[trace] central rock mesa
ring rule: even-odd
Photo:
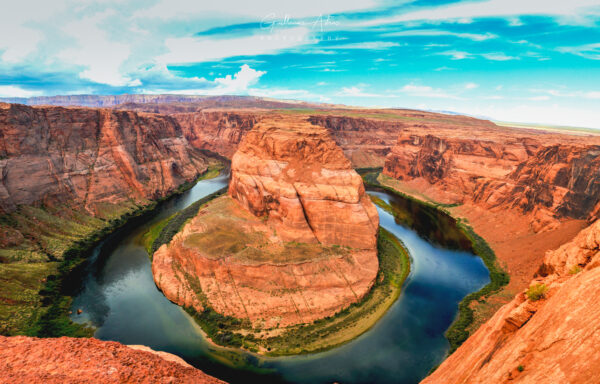
[[[258,326],[267,329],[306,323],[332,315],[358,301],[368,293],[378,273],[377,243],[378,212],[366,193],[361,179],[325,129],[302,121],[275,116],[262,120],[246,136],[232,160],[232,174],[228,195],[219,197],[201,208],[198,213],[169,243],[164,245],[154,254],[153,265],[154,278],[158,286],[170,300],[200,312],[210,308],[220,314],[246,320],[254,327]]]

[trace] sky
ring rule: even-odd
[[[475,1],[435,0],[253,0],[155,0],[131,1],[109,0],[90,1],[84,0],[21,0],[4,4],[0,13],[0,97],[22,97],[79,94],[168,93],[210,95],[236,94],[372,107],[409,108],[456,112],[506,121],[600,128],[600,0],[481,0]]]

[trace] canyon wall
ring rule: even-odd
[[[87,382],[110,383],[178,383],[223,384],[221,380],[209,376],[185,363],[180,357],[163,352],[156,352],[147,347],[137,346],[129,347],[112,341],[102,341],[92,338],[50,338],[42,339],[19,336],[9,338],[0,336],[0,383],[83,383]]]
[[[507,382],[540,384],[547,383],[591,383],[596,381],[600,372],[600,355],[597,350],[600,339],[600,305],[597,300],[600,290],[600,220],[583,230],[571,241],[554,250],[547,253],[535,279],[529,284],[542,293],[537,296],[522,291],[509,303],[502,308],[436,369],[432,375],[423,380],[422,384],[483,383],[503,383]]]
[[[448,203],[472,203],[487,209],[498,210],[512,209],[530,217],[532,227],[535,232],[555,229],[562,218],[591,219],[596,218],[600,197],[600,177],[597,171],[600,167],[600,146],[583,144],[584,140],[571,144],[555,144],[550,140],[530,136],[512,137],[488,137],[481,139],[455,137],[451,138],[433,135],[401,134],[395,146],[386,159],[384,174],[408,183],[436,200]]]
[[[28,107],[20,105],[0,104],[0,208],[4,213],[14,211],[17,206],[40,203],[52,205],[61,204],[73,205],[80,204],[93,214],[98,213],[96,207],[100,203],[116,203],[128,200],[139,201],[163,197],[185,182],[194,180],[206,167],[206,160],[189,145],[180,126],[170,117],[104,109],[67,108],[57,107]]]

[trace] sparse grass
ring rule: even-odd
[[[582,271],[581,267],[579,265],[573,265],[569,270],[569,274],[574,275]]]
[[[538,283],[531,286],[527,289],[526,294],[529,300],[533,301],[537,301],[543,298],[545,298],[545,296],[548,290],[547,286],[544,284]]]
[[[157,202],[128,200],[118,204],[102,203],[96,204],[97,216],[93,217],[86,211],[65,206],[52,207],[40,206],[21,206],[14,212],[0,216],[0,235],[7,246],[0,250],[0,334],[7,335],[24,334],[43,337],[54,336],[92,336],[93,329],[71,322],[69,313],[72,297],[79,285],[81,276],[88,252],[103,238],[132,219],[148,214],[157,207]],[[195,184],[186,183],[168,197],[181,193]],[[204,174],[204,178],[214,177],[216,172],[212,171]]]
[[[186,277],[205,309],[202,313],[196,313],[192,308],[186,308],[207,334],[209,338],[219,345],[235,347],[274,356],[279,355],[293,355],[323,351],[350,341],[368,330],[380,319],[399,296],[404,282],[410,271],[410,260],[407,250],[397,238],[381,227],[378,236],[378,255],[380,268],[374,285],[369,293],[359,302],[352,305],[332,316],[312,322],[288,327],[275,336],[269,336],[268,330],[257,328],[251,328],[247,321],[217,314],[210,306],[199,284],[194,284],[192,275]]]
[[[27,328],[29,324],[36,322],[41,315],[41,309],[42,299],[39,293],[45,283],[47,276],[56,273],[58,262],[41,262],[39,263],[15,264],[0,264],[0,334],[5,335],[13,335],[18,334],[23,330]]]

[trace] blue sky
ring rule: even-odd
[[[0,97],[66,94],[166,93],[251,95],[375,107],[396,107],[454,111],[502,120],[600,128],[600,0],[515,0],[443,1],[423,0],[344,0],[260,1],[218,0],[73,1],[69,0],[39,1],[22,0],[3,5],[0,25]]]

